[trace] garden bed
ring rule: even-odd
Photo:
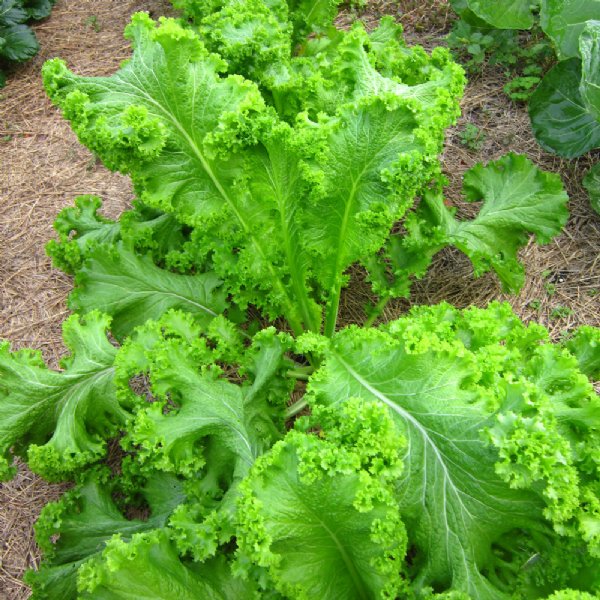
[[[72,286],[70,278],[52,268],[43,245],[53,237],[52,224],[57,213],[79,194],[94,194],[103,198],[105,214],[113,217],[126,208],[133,198],[129,179],[108,172],[78,140],[46,96],[41,86],[40,69],[45,60],[60,55],[77,74],[98,75],[113,73],[130,52],[122,33],[133,11],[148,10],[156,16],[170,12],[169,2],[156,0],[119,2],[112,0],[103,2],[59,0],[50,18],[35,27],[42,49],[35,59],[11,75],[7,87],[0,92],[0,338],[10,339],[15,348],[30,347],[39,349],[54,368],[65,351],[61,337],[61,324],[68,313],[65,300]],[[444,155],[445,170],[451,182],[450,199],[467,215],[471,207],[459,205],[461,174],[475,163],[496,159],[509,151],[525,154],[543,169],[560,173],[569,193],[571,217],[563,234],[544,248],[531,244],[521,254],[526,267],[526,284],[518,296],[503,295],[494,274],[473,280],[470,262],[456,251],[442,251],[424,280],[415,285],[411,300],[390,302],[383,315],[386,320],[401,316],[411,304],[448,301],[460,307],[471,305],[485,306],[491,299],[507,299],[524,320],[537,320],[546,325],[557,340],[562,333],[582,324],[600,325],[600,217],[593,212],[580,181],[592,162],[585,158],[575,161],[562,160],[543,152],[532,136],[525,107],[511,102],[502,92],[502,74],[489,67],[469,83],[462,105],[463,117],[449,134]],[[48,484],[22,467],[14,480],[0,485],[0,598],[10,600],[28,597],[28,588],[19,581],[25,569],[36,566],[39,559],[33,537],[33,524],[42,506],[59,495],[66,485]],[[422,44],[429,48],[440,42],[450,23],[451,13],[443,1],[372,3],[363,16],[369,24],[375,24],[381,14],[395,14],[404,25],[409,42]],[[361,283],[363,274],[358,270],[353,274],[357,282],[343,297],[342,322],[359,321],[369,288]],[[481,146],[477,151],[463,144],[461,133],[468,122],[479,127]],[[347,24],[353,15],[342,14],[340,24]]]

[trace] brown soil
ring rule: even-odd
[[[68,314],[65,299],[72,286],[70,279],[52,267],[44,251],[45,243],[53,237],[52,224],[57,213],[80,194],[96,194],[104,199],[106,214],[117,216],[133,198],[128,178],[108,172],[78,141],[68,125],[51,105],[42,88],[40,70],[45,60],[58,56],[62,58],[78,73],[88,75],[112,74],[129,54],[129,44],[123,37],[123,31],[132,13],[143,9],[160,16],[171,10],[167,0],[59,0],[49,18],[34,27],[42,49],[36,58],[13,73],[6,88],[0,91],[0,326],[0,338],[10,339],[15,348],[28,347],[39,349],[51,366],[56,367],[59,359],[65,352],[61,337],[61,323]],[[19,580],[25,569],[38,565],[39,555],[34,543],[32,526],[40,510],[48,501],[58,498],[65,486],[48,484],[20,466],[18,476],[11,482],[0,484],[0,600],[15,600],[29,597],[29,589]]]
[[[72,284],[69,278],[52,268],[43,247],[53,235],[52,224],[56,214],[79,194],[97,194],[105,200],[105,213],[116,216],[133,199],[128,179],[106,171],[80,143],[44,95],[39,70],[45,60],[60,55],[78,74],[101,75],[112,73],[130,51],[121,34],[132,12],[145,9],[157,15],[168,14],[170,6],[167,0],[59,0],[50,18],[35,27],[43,51],[31,62],[14,73],[0,96],[0,338],[10,339],[16,349],[25,346],[39,349],[53,368],[65,351],[60,334],[60,325],[68,313],[65,300]],[[545,248],[530,244],[521,254],[527,268],[527,283],[519,296],[504,296],[492,274],[474,281],[469,261],[457,252],[441,252],[428,276],[415,286],[411,303],[434,303],[445,299],[460,306],[483,305],[495,298],[507,299],[524,319],[537,319],[547,325],[555,337],[581,323],[600,325],[600,217],[592,211],[580,181],[591,160],[564,161],[542,152],[532,137],[525,108],[510,102],[502,93],[502,74],[486,69],[470,83],[463,104],[463,118],[449,135],[443,162],[450,181],[449,197],[458,205],[461,173],[477,162],[494,159],[509,151],[525,153],[541,167],[561,173],[571,196],[571,218],[564,233]],[[65,486],[47,484],[20,465],[18,477],[0,486],[0,600],[15,600],[29,597],[28,588],[19,580],[25,569],[37,566],[40,556],[33,541],[32,525],[44,504],[58,497]],[[405,26],[408,40],[431,48],[448,28],[452,16],[444,0],[404,0],[400,2],[372,2],[364,17],[373,25],[381,13],[397,15]],[[344,317],[347,322],[359,319],[369,291],[357,279],[357,286],[344,297]],[[484,148],[475,154],[460,143],[459,133],[467,122],[475,123],[485,134]],[[386,308],[384,319],[394,318],[406,311],[410,303],[398,300]]]

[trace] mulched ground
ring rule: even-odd
[[[170,13],[170,3],[159,0],[59,0],[50,18],[35,27],[43,50],[32,62],[15,72],[0,96],[0,338],[10,339],[15,348],[37,347],[54,368],[65,351],[59,329],[67,313],[65,299],[72,286],[69,278],[52,268],[43,247],[53,236],[52,223],[57,213],[79,194],[97,194],[105,200],[106,214],[114,217],[133,200],[128,179],[106,171],[80,143],[47,99],[41,85],[40,68],[45,60],[59,55],[80,75],[110,75],[130,53],[122,32],[133,11],[146,10],[156,16]],[[555,338],[579,324],[600,325],[600,217],[592,211],[580,181],[592,160],[564,161],[543,152],[532,137],[525,108],[509,101],[502,93],[503,75],[492,69],[484,69],[469,85],[463,103],[463,118],[450,133],[444,155],[445,168],[450,180],[449,198],[459,206],[461,173],[477,162],[495,159],[509,151],[525,153],[542,168],[561,173],[571,197],[571,218],[562,236],[543,248],[531,244],[521,253],[527,269],[527,283],[519,296],[504,296],[493,275],[474,280],[469,261],[456,251],[441,252],[428,276],[416,285],[410,303],[434,303],[444,299],[460,306],[481,305],[495,298],[507,299],[525,320],[537,319],[547,325]],[[20,579],[25,569],[36,566],[40,559],[33,537],[33,524],[43,505],[59,496],[65,486],[45,483],[21,465],[17,478],[0,486],[0,600],[27,599],[29,592]],[[373,26],[381,14],[394,14],[405,26],[408,42],[433,47],[448,29],[452,14],[444,0],[403,0],[399,2],[371,2],[363,17]],[[352,290],[343,296],[343,318],[348,322],[360,319],[368,291],[357,271]],[[476,124],[484,134],[483,148],[475,153],[460,143],[459,135],[467,121]],[[408,301],[396,301],[386,308],[384,319],[395,318],[407,310]],[[348,12],[339,19],[342,24],[351,20]]]

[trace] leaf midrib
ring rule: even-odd
[[[354,563],[343,544],[338,538],[335,532],[330,529],[309,504],[307,504],[302,496],[295,487],[288,483],[288,487],[306,511],[311,514],[318,523],[328,534],[338,550],[343,561],[346,566],[351,577],[357,592],[359,593],[362,600],[367,600],[369,597],[366,591],[363,583]]]
[[[204,170],[219,193],[226,202],[238,220],[247,236],[251,239],[253,244],[258,251],[263,261],[267,266],[270,274],[280,291],[287,300],[288,314],[292,328],[298,333],[303,331],[302,325],[292,318],[294,303],[281,279],[275,272],[271,263],[267,258],[258,238],[253,235],[250,227],[241,214],[233,201],[220,182],[195,141],[187,132],[176,117],[143,89],[138,87],[129,81],[122,79],[123,83],[132,87],[146,99],[149,103],[157,108],[160,114],[173,124],[175,128],[182,136],[189,146]],[[166,105],[168,102],[163,93]],[[159,88],[161,83],[157,81]]]
[[[448,484],[453,493],[462,510],[472,518],[471,512],[464,504],[462,500],[462,491],[455,483],[445,463],[443,455],[429,434],[428,430],[408,411],[394,402],[383,393],[373,386],[345,360],[343,357],[336,353],[335,355],[336,359],[356,381],[370,393],[403,419],[412,425],[415,430],[420,434],[426,447],[430,447],[437,462],[442,470],[444,483],[444,494]]]
[[[119,299],[109,302],[105,302],[103,306],[108,307],[121,305],[124,301],[129,304],[128,299],[132,296],[158,296],[172,297],[180,301],[194,306],[213,317],[218,317],[217,313],[208,307],[187,297],[170,290],[166,290],[158,286],[154,287],[149,286],[147,282],[129,274],[123,275],[114,275],[106,274],[112,279],[117,281],[105,281],[104,286],[109,288],[112,287],[121,290],[126,290],[126,293]],[[146,289],[136,290],[130,290],[118,284],[118,280],[126,278],[141,284]],[[98,272],[93,270],[91,272]]]

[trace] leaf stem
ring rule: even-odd
[[[334,286],[331,302],[328,302],[326,310],[324,331],[324,335],[331,338],[335,333],[338,315],[341,292],[341,281]]]
[[[285,412],[284,416],[286,420],[296,415],[304,409],[308,405],[308,401],[307,401],[304,396],[298,400],[288,407]]]
[[[386,296],[379,299],[377,303],[370,312],[370,314],[363,326],[366,328],[371,327],[376,320],[382,313],[385,308],[391,299],[391,297]]]
[[[307,367],[300,367],[295,369],[291,369],[287,371],[287,376],[299,380],[307,381],[309,379],[310,375],[315,369],[311,366]]]

